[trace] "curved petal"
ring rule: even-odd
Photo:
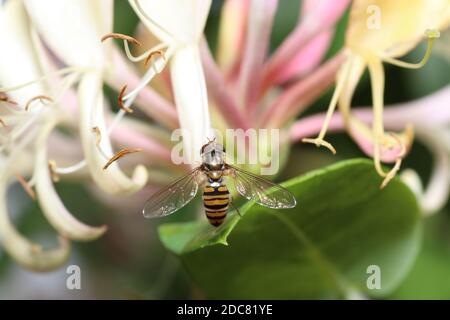
[[[18,263],[24,267],[36,271],[49,271],[59,267],[67,261],[70,251],[70,243],[67,239],[60,237],[60,246],[54,249],[44,249],[39,245],[30,241],[17,231],[12,224],[9,218],[7,207],[7,192],[8,176],[4,175],[9,171],[2,168],[3,173],[0,179],[0,240],[3,247],[8,254]]]
[[[99,151],[92,133],[92,128],[98,127],[101,132],[107,132],[104,118],[103,109],[102,79],[100,72],[90,72],[83,76],[79,85],[80,127],[80,133],[83,149],[90,173],[96,183],[105,191],[111,193],[116,193],[123,192],[130,193],[141,189],[146,183],[148,176],[145,167],[141,166],[137,166],[134,171],[131,179],[126,176],[120,169],[116,163],[111,164],[107,170],[102,169],[107,160]],[[107,154],[113,155],[111,143],[106,133],[100,141],[100,148]]]
[[[73,240],[86,241],[95,239],[101,236],[107,230],[106,226],[96,227],[89,226],[79,221],[71,215],[62,202],[54,188],[49,169],[46,146],[48,138],[56,123],[51,120],[41,131],[37,141],[37,150],[35,166],[35,173],[37,198],[44,214],[52,226],[62,235]]]
[[[202,145],[206,143],[208,138],[213,138],[211,128],[206,89],[206,85],[198,47],[191,45],[179,50],[173,57],[171,61],[171,73],[172,83],[179,119],[183,133],[183,138],[185,157],[189,164],[193,164],[199,161],[199,155]]]
[[[390,57],[396,57],[405,54],[415,46],[422,39],[424,34],[427,29],[435,29],[439,30],[445,28],[450,24],[450,0],[445,0],[355,0],[351,8],[350,17],[346,35],[346,46],[359,53],[364,55],[367,51],[383,54],[389,54]],[[379,21],[374,20],[370,28],[371,19],[376,19]]]
[[[55,53],[66,63],[73,66],[89,66],[102,67],[105,63],[105,52],[111,45],[101,43],[100,39],[103,35],[111,32],[112,28],[113,0],[91,1],[93,0],[24,0],[28,12],[35,26],[46,42]]]
[[[386,163],[393,163],[398,159],[400,154],[404,153],[409,151],[412,145],[414,134],[411,126],[407,126],[403,132],[395,133],[395,136],[391,136],[384,132],[380,144],[380,161]],[[350,116],[347,120],[347,125],[349,128],[349,133],[362,151],[367,155],[371,157],[374,157],[375,144],[374,133],[367,125],[354,116]]]
[[[305,45],[303,49],[298,52],[286,65],[282,66],[279,72],[275,76],[273,80],[273,84],[279,84],[287,81],[294,77],[303,76],[315,68],[321,61],[329,47],[333,34],[331,31],[324,31],[318,35]]]
[[[31,27],[24,7],[22,1],[8,1],[0,7],[0,37],[2,40],[2,48],[0,51],[0,85],[9,87],[23,84],[41,77],[42,73],[33,43],[30,31]],[[28,100],[35,96],[45,94],[45,90],[42,81],[13,91],[8,92],[12,99],[21,105],[25,105]]]
[[[244,52],[243,48],[245,37],[245,30],[247,22],[250,0],[226,0],[221,10],[219,31],[217,48],[217,58],[218,64],[227,77],[236,69],[239,63],[239,60]]]
[[[450,144],[444,145],[442,143],[442,138],[448,138],[446,135],[445,130],[433,128],[425,126],[417,126],[417,133],[418,139],[423,141],[430,149],[434,157],[434,167],[428,185],[426,186],[426,190],[423,190],[421,181],[417,174],[411,170],[405,170],[402,174],[402,178],[415,192],[418,197],[420,204],[426,215],[430,215],[437,212],[443,208],[447,202],[450,189]]]
[[[302,20],[277,49],[272,55],[267,63],[264,73],[263,90],[268,88],[273,84],[272,79],[278,79],[277,73],[285,67],[304,47],[310,43],[310,41],[323,32],[332,28],[339,18],[340,18],[350,2],[349,0],[323,0],[318,2],[314,9]]]
[[[133,8],[141,20],[153,34],[159,38],[162,42],[167,43],[188,44],[199,41],[203,31],[211,4],[211,0],[166,0],[162,1],[154,0],[129,0],[130,4]]]
[[[274,84],[278,84],[286,81],[295,76],[302,76],[306,74],[318,65],[322,59],[330,45],[334,33],[330,27],[330,30],[326,30],[317,35],[292,57],[290,61],[284,65],[280,66],[281,69],[273,81]],[[322,5],[330,0],[323,0],[319,1],[315,0],[307,0],[302,1],[300,13],[301,15],[300,23],[310,15],[314,15],[316,14],[315,10],[320,10]],[[331,11],[335,11],[342,14],[341,4],[345,9],[349,2],[343,1],[342,4],[335,1],[333,1],[333,7],[327,8]],[[323,15],[327,10],[322,12]]]
[[[270,35],[274,18],[278,3],[278,0],[251,0],[250,5],[250,11],[247,22],[246,38],[244,47],[244,51],[240,67],[238,83],[239,83],[239,94],[241,104],[249,111],[253,113],[257,106],[256,100],[261,83],[261,72],[269,47]]]

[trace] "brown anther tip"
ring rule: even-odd
[[[51,103],[53,102],[53,99],[50,97],[43,95],[39,95],[32,98],[26,103],[25,107],[25,111],[28,111],[31,105],[34,101],[39,100],[42,102],[44,100],[46,100]]]
[[[107,163],[103,166],[103,170],[105,170],[114,162],[126,155],[132,153],[140,152],[144,150],[140,148],[135,148],[133,149],[123,149],[118,152],[109,159]]]
[[[29,195],[32,200],[34,200],[36,199],[36,195],[34,191],[27,181],[26,181],[24,177],[18,173],[15,174],[18,181],[27,194]]]
[[[134,44],[138,46],[141,46],[141,43],[136,39],[130,36],[118,33],[110,33],[105,35],[101,38],[101,42],[103,42],[108,39],[112,38],[114,39],[118,39],[125,40]]]
[[[2,93],[0,93],[0,100],[1,102],[5,102],[13,105],[17,105],[17,102],[14,101],[9,99],[9,98],[6,94]]]
[[[123,97],[125,92],[127,88],[127,85],[124,85],[121,89],[119,93],[118,100],[118,104],[120,108],[126,112],[131,113],[134,111],[131,108],[127,107],[123,104]]]
[[[96,137],[96,146],[99,147],[101,140],[101,133],[100,129],[96,126],[97,127],[93,127],[92,130]]]
[[[48,162],[48,166],[50,173],[52,181],[55,183],[59,182],[60,180],[59,176],[56,171],[57,166],[55,161],[53,160],[49,160]]]
[[[161,56],[164,60],[165,58],[164,53],[160,50],[156,50],[151,52],[150,52],[146,58],[144,62],[144,66],[147,67],[151,59],[155,56]]]

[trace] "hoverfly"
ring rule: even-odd
[[[279,185],[231,165],[225,163],[225,148],[220,144],[214,141],[210,141],[201,147],[202,164],[190,172],[154,194],[146,201],[143,211],[144,216],[148,218],[163,217],[171,214],[183,207],[194,198],[198,190],[199,186],[203,186],[203,203],[206,215],[212,226],[219,227],[225,219],[227,214],[231,196],[223,177],[229,177],[233,179],[237,190],[244,197],[266,207],[277,209],[292,208],[296,206],[296,200],[291,192]]]

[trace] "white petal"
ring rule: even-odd
[[[120,169],[116,163],[111,164],[106,171],[102,169],[107,161],[99,151],[92,131],[92,127],[98,127],[103,134],[100,144],[102,150],[106,153],[111,155],[113,154],[110,141],[106,133],[107,129],[105,124],[103,108],[103,99],[101,74],[96,72],[92,72],[84,75],[79,85],[80,127],[80,134],[85,157],[91,174],[95,182],[105,191],[110,193],[129,192],[131,193],[140,189],[145,185],[148,177],[146,169],[141,165],[136,167],[130,180]]]
[[[2,174],[0,178],[0,240],[1,244],[7,253],[18,263],[24,267],[36,271],[48,271],[57,268],[66,262],[70,252],[70,245],[69,241],[63,238],[60,238],[60,246],[54,249],[48,249],[44,250],[40,245],[33,243],[19,233],[16,230],[9,219],[7,208],[7,198],[6,196],[8,180],[7,172],[8,172],[7,168],[2,168]]]
[[[417,138],[426,144],[434,156],[434,165],[429,182],[424,191],[419,196],[419,201],[424,213],[428,215],[439,212],[444,207],[447,202],[450,189],[450,145],[448,142],[448,131],[438,128],[433,128],[417,124],[416,129]]]
[[[90,0],[25,0],[27,10],[35,26],[46,42],[57,55],[66,63],[73,66],[93,66],[102,67],[105,62],[105,58],[106,50],[111,47],[109,43],[102,44],[100,40],[103,35],[111,32],[112,28],[113,2],[109,0],[94,1]]]
[[[44,214],[52,226],[62,235],[73,240],[86,241],[95,239],[101,236],[106,230],[106,226],[96,227],[89,226],[77,220],[71,214],[65,207],[54,188],[50,175],[47,156],[47,143],[49,135],[56,123],[51,119],[41,131],[37,143],[37,151],[35,163],[35,173],[37,197],[42,210]]]
[[[206,143],[208,138],[213,138],[212,133],[209,113],[205,80],[202,65],[200,59],[199,51],[197,46],[188,46],[178,50],[171,60],[171,76],[176,105],[182,130],[185,156],[192,164],[199,161],[199,155],[202,145]]]
[[[211,0],[129,0],[130,4],[141,19],[154,35],[158,37],[162,42],[169,43],[182,43],[186,44],[199,41],[203,31],[211,4]]]
[[[42,73],[30,33],[30,24],[24,7],[21,1],[7,1],[4,5],[0,6],[0,37],[2,40],[2,46],[0,52],[0,83],[2,87],[10,87],[23,84],[41,77]],[[23,105],[31,98],[35,96],[45,94],[45,91],[42,83],[37,83],[21,89],[9,92],[11,99]]]

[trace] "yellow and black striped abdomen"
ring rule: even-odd
[[[222,184],[216,186],[208,185],[204,187],[203,196],[203,201],[206,215],[209,221],[212,225],[217,227],[221,225],[226,217],[230,200],[229,192],[226,186]]]

